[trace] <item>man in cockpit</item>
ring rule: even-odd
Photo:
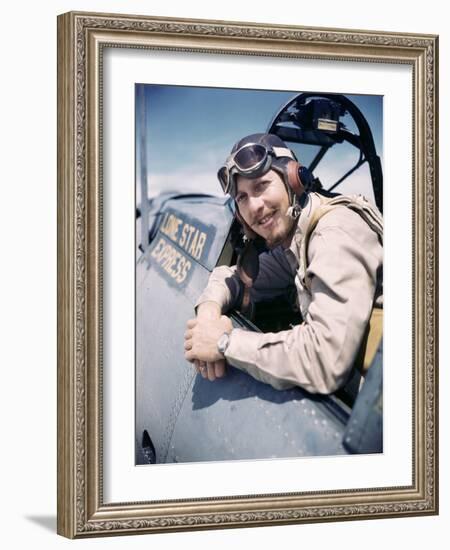
[[[312,393],[328,394],[335,391],[346,383],[356,364],[363,371],[368,367],[381,338],[382,326],[382,272],[383,258],[381,213],[362,196],[334,196],[308,191],[308,171],[299,164],[294,154],[279,137],[271,134],[252,134],[236,143],[218,175],[223,190],[234,198],[237,217],[243,227],[247,242],[235,267],[220,266],[212,272],[207,287],[196,302],[196,318],[188,322],[185,337],[185,356],[204,377],[212,381],[225,375],[227,363],[278,389],[299,386]],[[304,321],[288,330],[274,333],[258,333],[234,327],[226,314],[235,308],[249,312],[255,302],[269,300],[284,294],[292,296],[291,288],[295,288],[294,301]],[[256,244],[263,239],[266,251],[258,253]]]

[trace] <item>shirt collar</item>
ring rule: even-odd
[[[308,227],[312,214],[320,204],[320,197],[315,193],[308,193],[305,199],[298,221],[295,233],[290,246],[283,251],[291,262],[293,256],[297,262],[299,247],[305,233]]]

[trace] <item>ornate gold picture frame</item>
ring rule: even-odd
[[[438,280],[437,271],[438,199],[437,190],[438,36],[282,26],[243,23],[70,12],[58,17],[58,533],[71,538],[95,536],[222,528],[438,514]],[[411,206],[412,310],[404,314],[411,317],[411,348],[402,350],[403,357],[412,367],[410,391],[412,395],[410,473],[411,484],[403,485],[328,488],[317,490],[259,491],[254,493],[185,497],[155,498],[150,488],[146,499],[105,501],[105,456],[103,431],[105,419],[103,382],[108,365],[104,362],[104,237],[108,227],[104,223],[104,188],[108,184],[105,177],[103,97],[108,82],[104,82],[104,53],[108,49],[154,52],[192,52],[201,56],[250,56],[272,60],[295,59],[410,67],[412,76],[411,135],[411,179],[396,184],[405,186],[406,199]]]

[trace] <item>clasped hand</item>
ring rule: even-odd
[[[185,358],[194,365],[200,374],[211,381],[224,376],[226,371],[226,365],[224,357],[219,351],[217,347],[217,343],[221,335],[226,332],[229,333],[233,327],[230,319],[225,316],[219,316],[213,319],[208,316],[203,316],[199,314],[197,318],[189,320],[187,324],[187,330],[185,334]]]

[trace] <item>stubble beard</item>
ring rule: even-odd
[[[277,234],[265,238],[265,242],[267,247],[271,250],[285,243],[287,248],[289,246],[295,231],[296,223],[290,217],[287,225]]]

